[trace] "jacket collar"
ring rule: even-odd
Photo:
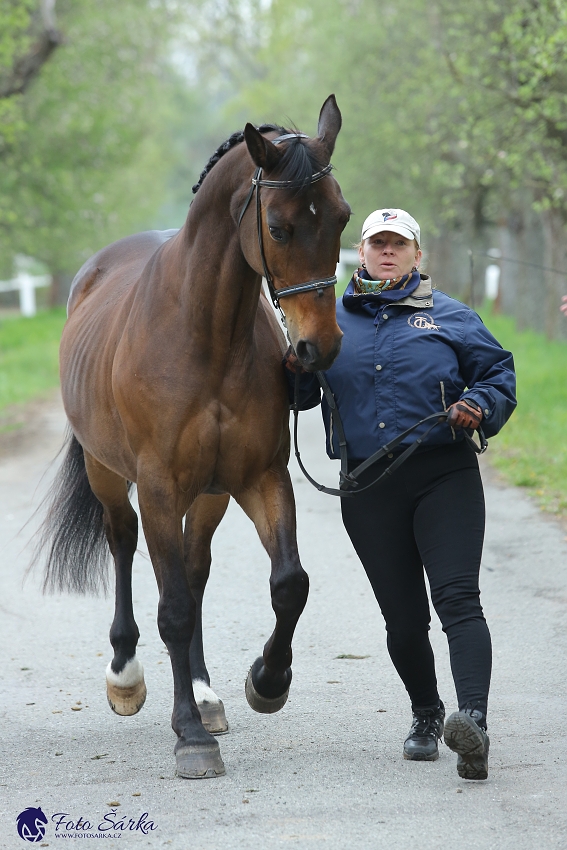
[[[430,308],[434,306],[433,287],[431,277],[422,274],[420,283],[415,291],[410,295],[405,298],[395,302],[395,306],[409,306],[421,308]]]

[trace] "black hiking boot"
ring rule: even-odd
[[[444,705],[441,701],[437,709],[413,709],[413,722],[409,734],[404,743],[403,755],[405,760],[433,761],[439,758],[438,743],[443,734],[445,713]]]
[[[462,778],[472,780],[485,780],[488,776],[488,766],[489,738],[486,731],[486,721],[484,715],[478,710],[467,709],[452,714],[445,725],[444,738],[445,744],[451,749],[458,754],[457,767],[458,774]]]

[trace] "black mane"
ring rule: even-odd
[[[311,150],[304,145],[302,138],[295,138],[286,143],[286,148],[277,168],[277,177],[282,180],[294,181],[295,185],[300,187],[307,186],[313,173],[320,170],[324,167]],[[236,131],[221,145],[217,149],[210,158],[202,172],[197,183],[191,188],[194,195],[201,186],[206,176],[223,155],[244,140],[244,131]],[[276,132],[280,135],[285,135],[289,133],[297,133],[297,130],[290,130],[274,124],[263,124],[257,128],[260,133]]]

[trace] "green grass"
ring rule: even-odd
[[[545,510],[558,514],[567,514],[567,344],[563,342],[550,342],[542,335],[529,330],[518,332],[513,319],[483,310],[482,316],[488,328],[505,348],[511,350],[514,356],[518,382],[518,407],[500,434],[491,440],[488,452],[491,464],[501,471],[508,482],[527,488]]]
[[[5,410],[43,396],[59,384],[58,357],[58,350],[61,333],[65,320],[65,308],[58,308],[39,313],[34,317],[26,318],[18,316],[0,319],[0,430],[12,427],[2,422]]]

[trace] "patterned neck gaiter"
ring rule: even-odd
[[[397,278],[386,280],[376,281],[371,279],[366,269],[360,269],[356,270],[343,295],[343,303],[346,309],[365,309],[373,314],[381,306],[386,303],[394,303],[408,296],[416,290],[421,280],[420,272],[416,270]]]

